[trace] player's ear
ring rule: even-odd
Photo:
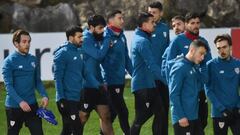
[[[14,45],[17,49],[19,45],[20,44],[16,41],[14,41]]]

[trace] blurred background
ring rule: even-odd
[[[62,32],[71,24],[80,24],[86,27],[86,21],[89,15],[96,13],[100,14],[104,16],[110,11],[114,9],[119,9],[124,12],[125,20],[125,30],[133,30],[136,26],[136,18],[137,14],[141,11],[146,11],[149,3],[156,0],[0,0],[0,33],[8,33],[13,31],[18,28],[22,28],[27,30],[31,32]],[[200,27],[205,28],[235,27],[240,26],[240,0],[158,0],[163,4],[164,8],[164,19],[167,24],[173,16],[178,15],[185,15],[186,12],[192,11],[196,12],[200,14],[202,23]]]

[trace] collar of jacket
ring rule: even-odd
[[[137,29],[136,27],[135,33],[138,35],[140,35],[150,40],[151,36],[151,33],[146,32],[142,30],[142,29],[138,27]]]
[[[199,35],[196,35],[190,32],[187,31],[183,34],[185,34],[187,38],[193,41],[194,40],[199,38]]]

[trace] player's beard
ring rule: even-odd
[[[103,40],[103,33],[99,33],[93,32],[93,35],[96,40],[99,41]]]
[[[192,35],[193,34],[197,36],[199,35],[199,30],[200,29],[196,28],[192,31]]]
[[[225,59],[229,58],[225,55],[228,55],[225,53],[221,53],[221,58],[225,60]]]

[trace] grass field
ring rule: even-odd
[[[50,100],[48,108],[52,110],[56,116],[57,120],[60,123],[56,126],[54,126],[50,124],[43,120],[43,127],[45,135],[59,135],[61,128],[62,123],[61,122],[61,118],[56,106],[55,101],[55,88],[51,87],[47,89],[48,95],[49,93]],[[98,135],[99,131],[99,122],[97,114],[93,111],[85,127],[84,131],[84,135]],[[0,115],[0,135],[5,135],[7,130],[6,123],[6,118],[5,111],[4,107],[5,91],[0,87]],[[134,117],[134,97],[131,93],[129,87],[125,89],[124,97],[128,107],[129,111],[129,119],[130,125],[133,121]],[[144,125],[141,130],[141,135],[150,135],[152,134],[151,129],[152,119],[149,119]],[[206,129],[205,130],[206,135],[213,135],[212,124],[210,117],[208,119],[208,125]],[[116,135],[122,135],[120,127],[117,119],[116,119],[113,125],[114,127],[114,131]],[[30,135],[28,129],[24,126],[22,130],[21,131],[20,135]],[[169,130],[169,135],[173,135],[173,131],[170,119],[169,120],[169,125],[170,123]],[[229,133],[229,135],[233,135],[231,134]]]

